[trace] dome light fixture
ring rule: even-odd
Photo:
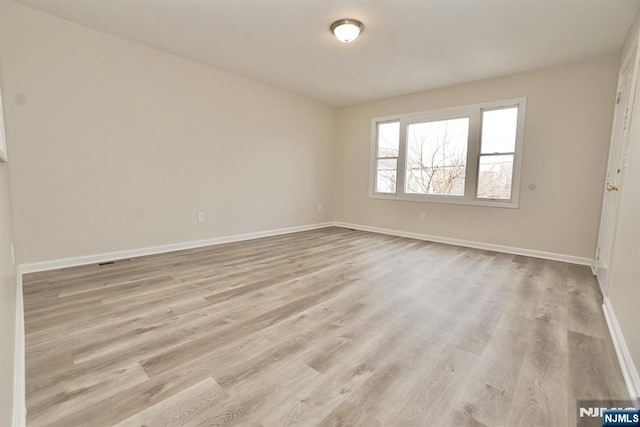
[[[364,29],[364,25],[359,21],[354,19],[346,18],[335,21],[331,24],[330,29],[335,36],[338,40],[344,43],[349,43],[354,41],[360,34]]]

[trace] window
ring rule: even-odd
[[[526,98],[515,99],[420,113],[372,119],[372,144],[371,197],[399,200],[509,207],[517,207],[523,139]]]
[[[377,173],[376,182],[376,192],[389,194],[396,193],[397,166],[399,151],[399,121],[394,122],[377,123],[377,145],[376,168]]]
[[[464,196],[468,139],[469,118],[462,118],[407,124],[407,130],[406,171],[405,192],[413,194],[426,194]]]

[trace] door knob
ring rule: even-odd
[[[607,183],[607,191],[611,192],[612,191],[618,191],[620,187],[612,185],[609,183]]]

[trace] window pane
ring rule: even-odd
[[[407,151],[405,193],[422,194],[449,195],[463,196],[464,192],[469,125],[469,118],[445,120],[407,125]]]
[[[482,125],[482,136],[481,153],[498,153],[515,152],[516,131],[517,125],[518,107],[484,111]]]
[[[498,199],[507,200],[511,198],[511,191],[514,155],[500,155],[498,156],[480,156],[478,180],[478,191],[477,198]]]
[[[398,159],[381,159],[377,161],[377,168],[376,191],[378,193],[396,193],[397,160]]]
[[[384,123],[378,124],[378,150],[377,157],[397,157],[399,150],[399,132],[400,126],[399,122],[394,122],[390,123]]]

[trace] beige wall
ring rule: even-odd
[[[640,264],[637,257],[640,252],[640,95],[636,93],[629,137],[629,150],[627,154],[627,161],[621,195],[618,222],[612,259],[608,277],[608,297],[636,368],[640,368],[640,333],[637,328],[640,323],[640,312],[637,305],[640,300]],[[640,15],[636,19],[625,45],[626,52],[632,47],[632,39],[637,38],[640,31]]]
[[[306,98],[139,45],[8,2],[0,0],[0,36],[11,41],[3,50],[6,108],[12,164],[11,171],[18,262],[24,263],[109,252],[322,222],[332,219],[332,169],[335,120],[335,110]],[[199,211],[206,212],[206,223],[196,222]]]
[[[636,48],[635,40],[640,32],[640,13],[636,15],[636,16],[629,29],[621,50],[620,60],[623,61],[627,56],[630,52],[632,48]]]
[[[13,233],[9,176],[9,164],[0,162],[0,341],[2,345],[0,349],[0,426],[7,426],[11,425],[13,410],[14,378],[15,333],[16,305],[16,292],[17,288],[16,271],[12,258]],[[0,85],[4,93],[3,74],[5,63],[4,58],[0,54]],[[0,36],[0,53],[7,40]]]
[[[595,250],[601,203],[601,191],[606,162],[615,90],[618,56],[611,56],[571,65],[561,66],[441,89],[406,95],[342,108],[338,112],[338,138],[335,189],[335,220],[366,225],[591,258]],[[420,203],[369,199],[370,124],[373,117],[413,112],[518,97],[527,96],[525,136],[519,209]],[[426,221],[418,220],[418,211],[426,211]],[[529,184],[535,184],[538,190],[528,191]]]
[[[15,346],[16,292],[17,288],[16,271],[12,258],[13,233],[9,176],[9,164],[0,162],[0,341],[2,345],[0,349],[0,426],[10,426],[12,421],[14,396],[14,366]],[[7,45],[7,40],[4,36],[0,36],[0,83],[6,103],[6,95],[4,91],[5,86],[3,81],[4,69],[6,64],[5,59],[2,55],[2,47]]]
[[[11,210],[8,165],[0,162],[0,342],[2,346],[0,350],[0,426],[10,426],[13,409],[14,358],[16,302],[16,271],[12,261],[11,253],[12,237]]]

